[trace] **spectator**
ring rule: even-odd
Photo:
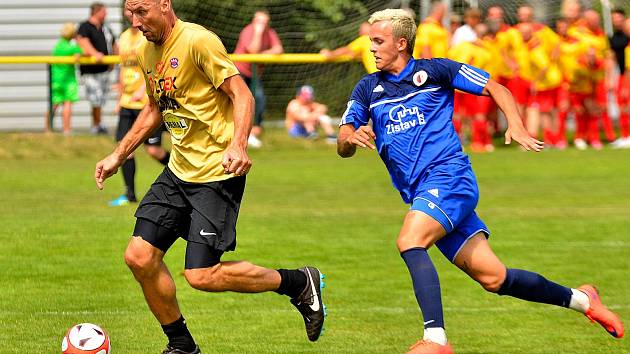
[[[331,119],[327,114],[327,106],[314,101],[314,90],[311,86],[305,85],[298,89],[297,93],[295,98],[289,102],[286,111],[285,127],[291,137],[305,137],[311,139],[318,138],[317,127],[319,124],[325,132],[327,137],[326,142],[330,144],[336,144],[336,136],[332,126]]]
[[[119,91],[119,98],[116,110],[118,111],[119,119],[116,135],[116,139],[119,143],[136,121],[141,111],[149,101],[146,92],[146,85],[143,74],[137,59],[136,50],[146,41],[139,29],[135,27],[130,27],[120,35],[119,42],[120,60]],[[123,179],[125,186],[125,193],[117,198],[109,202],[109,206],[120,206],[137,202],[135,191],[135,183],[136,161],[133,153],[131,153],[121,167]],[[166,166],[170,158],[170,153],[161,146],[162,134],[165,130],[162,124],[144,142],[146,152],[155,160]],[[130,12],[125,9],[125,16],[132,21]]]
[[[52,110],[46,114],[46,132],[51,132],[52,130],[50,114],[54,115],[59,105],[63,105],[62,127],[64,136],[71,134],[71,127],[70,123],[72,112],[72,103],[78,101],[78,86],[74,64],[56,64],[51,66]],[[80,47],[71,41],[76,37],[76,28],[74,23],[65,23],[60,30],[61,37],[52,50],[52,56],[74,56],[78,60],[82,52]]]
[[[620,111],[619,124],[620,122],[620,141],[613,145],[614,148],[630,148],[630,44],[628,44],[625,49],[625,54],[624,58],[625,64],[625,70],[619,81],[618,100]],[[626,36],[630,36],[630,18],[626,18],[624,21],[624,28]]]
[[[252,22],[245,27],[240,33],[234,54],[279,54],[283,53],[283,46],[275,30],[269,26],[270,18],[269,13],[265,10],[259,10],[255,12]],[[248,145],[255,148],[259,148],[262,144],[259,137],[262,132],[262,123],[266,100],[261,79],[263,67],[260,65],[255,66],[257,72],[253,72],[251,63],[236,62],[235,65],[245,80],[253,94],[255,99],[255,117],[252,130],[248,140]]]
[[[446,13],[447,9],[446,5],[442,1],[437,1],[432,4],[430,15],[418,26],[413,54],[413,58],[424,58],[447,57],[448,41],[449,33],[442,25],[442,21]]]
[[[88,20],[80,24],[78,32],[78,42],[82,49],[85,55],[94,57],[99,65],[80,65],[81,78],[86,90],[86,93],[92,107],[92,133],[97,134],[108,134],[102,123],[102,108],[105,104],[107,95],[109,90],[109,76],[110,66],[102,64],[103,56],[117,53],[114,33],[105,23],[107,12],[106,6],[100,2],[94,2],[90,7],[90,16]]]
[[[628,46],[630,43],[630,37],[624,31],[624,21],[629,22],[625,15],[625,11],[621,8],[617,8],[612,11],[612,22],[614,30],[613,34],[609,39],[611,48],[614,53],[619,73],[619,77],[616,83],[615,92],[620,111],[619,121],[620,131],[620,137],[611,144],[615,148],[630,148],[630,116],[628,112],[628,94],[630,82],[628,79],[626,64],[628,59],[626,52],[630,50]]]
[[[475,30],[475,26],[481,22],[481,18],[482,14],[480,10],[476,8],[470,8],[465,11],[464,18],[465,25],[458,28],[453,34],[451,41],[451,46],[454,46],[462,42],[473,42],[478,39]]]
[[[371,41],[369,37],[370,24],[367,22],[363,22],[359,29],[359,37],[357,38],[347,45],[333,50],[323,49],[319,52],[328,59],[331,59],[346,55],[361,58],[364,66],[368,74],[378,71],[376,67],[375,58],[371,51]]]

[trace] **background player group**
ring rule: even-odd
[[[485,15],[478,9],[466,9],[463,26],[457,21],[451,21],[450,31],[441,25],[448,14],[446,5],[439,1],[433,3],[429,16],[419,24],[413,54],[414,58],[435,58],[444,57],[479,67],[488,72],[512,92],[529,133],[544,140],[547,147],[562,149],[568,146],[567,118],[573,117],[575,130],[573,141],[577,149],[586,149],[590,144],[595,150],[604,147],[599,133],[602,128],[604,140],[616,148],[630,148],[630,73],[630,49],[628,41],[630,34],[630,23],[623,9],[613,9],[612,18],[615,35],[609,40],[601,26],[600,15],[595,10],[583,9],[579,1],[565,0],[562,5],[561,18],[550,24],[555,30],[535,20],[534,9],[530,6],[520,6],[517,12],[518,22],[512,26],[506,23],[503,10],[499,5],[488,8]],[[476,152],[493,151],[491,136],[502,128],[497,116],[497,107],[490,99],[471,95],[458,91],[455,98],[454,123],[463,143],[471,142],[470,149]],[[332,51],[323,49],[322,54],[328,57],[354,53],[362,58],[368,73],[376,71],[370,51],[369,24],[361,25],[360,38],[346,46]],[[608,110],[611,99],[616,101],[620,109],[618,133],[614,128]]]

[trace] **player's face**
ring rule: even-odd
[[[125,6],[126,10],[130,12],[132,26],[141,31],[148,41],[159,43],[163,40],[166,24],[165,18],[161,8],[162,0],[127,0]]]
[[[395,62],[399,57],[399,45],[400,39],[397,40],[394,36],[392,26],[390,21],[379,21],[371,25],[369,36],[371,40],[371,51],[375,57],[376,67],[380,70],[387,71],[392,68]]]

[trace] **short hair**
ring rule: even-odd
[[[68,40],[73,39],[76,33],[76,27],[74,23],[69,22],[64,24],[63,24],[60,30],[61,37],[62,37]]]
[[[371,24],[381,21],[390,21],[392,25],[392,29],[393,35],[397,38],[403,38],[407,40],[407,52],[412,55],[415,41],[416,33],[417,28],[412,14],[405,10],[401,9],[386,9],[384,10],[378,11],[372,14],[368,21]]]
[[[94,15],[97,12],[106,7],[106,6],[104,3],[100,2],[93,2],[90,6],[90,15]]]
[[[464,18],[476,18],[481,19],[482,15],[482,11],[477,8],[468,8],[464,13]]]
[[[614,8],[611,12],[613,13],[617,13],[623,15],[624,17],[626,16],[626,12],[625,9],[624,9],[620,7],[618,7]]]

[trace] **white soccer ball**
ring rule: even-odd
[[[110,344],[110,340],[106,332],[99,326],[89,323],[82,323],[74,326],[68,330],[62,341],[62,354],[109,354],[111,346]]]

